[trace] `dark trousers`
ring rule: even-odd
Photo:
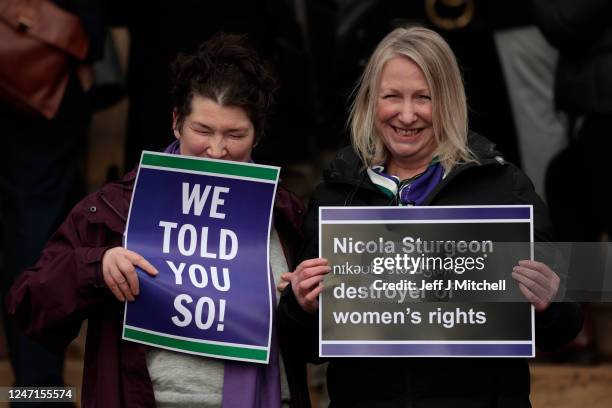
[[[91,115],[87,100],[76,79],[71,79],[63,101],[57,116],[51,120],[27,116],[0,105],[0,129],[3,152],[0,180],[0,221],[2,233],[0,244],[0,276],[3,299],[15,278],[27,268],[35,264],[45,243],[58,226],[75,200],[80,171],[81,154],[85,143]],[[15,374],[15,386],[62,386],[63,353],[52,353],[25,336],[4,315],[5,324],[11,363]]]

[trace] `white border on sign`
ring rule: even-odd
[[[272,327],[275,323],[273,320],[273,309],[272,292],[276,285],[271,285],[271,275],[269,254],[270,250],[270,237],[273,219],[273,211],[278,185],[278,179],[280,175],[280,168],[275,166],[261,165],[257,164],[187,156],[188,158],[201,160],[232,163],[254,167],[261,167],[277,170],[275,181],[228,175],[227,176],[217,173],[209,173],[146,165],[138,166],[137,172],[134,183],[134,192],[138,181],[141,168],[145,168],[173,172],[178,172],[196,174],[217,177],[239,179],[247,181],[270,183],[274,183],[274,189],[271,202],[267,236],[266,264],[267,273],[269,308],[269,321],[268,346],[261,349],[268,349],[267,357],[264,364],[269,364],[271,345]],[[203,343],[216,344],[217,342],[192,338],[182,337],[130,326],[125,324],[126,320],[128,302],[125,300],[122,333],[122,340],[131,341],[171,350],[184,352],[189,354],[200,355],[218,358],[224,357],[217,355],[192,352],[186,350],[173,348],[124,337],[124,328],[130,328],[163,336]],[[128,249],[128,228],[132,210],[132,206],[135,194],[132,193],[123,236],[123,247]],[[145,153],[163,156],[182,157],[173,154],[154,152],[143,150],[141,153],[140,164]],[[258,360],[235,358],[223,358],[226,359],[263,363],[265,360]],[[242,345],[232,343],[218,342],[219,345],[238,346]],[[250,348],[257,348],[262,346],[244,345]]]
[[[442,341],[438,340],[424,341],[322,341],[322,304],[324,291],[320,293],[319,308],[319,356],[324,357],[357,358],[361,357],[392,358],[401,357],[408,358],[412,357],[417,358],[517,358],[535,357],[535,308],[531,304],[531,341]],[[531,354],[519,355],[372,355],[343,355],[323,354],[322,347],[324,343],[329,344],[418,344],[426,345],[431,344],[449,345],[456,344],[468,345],[489,344],[531,344]],[[365,206],[319,206],[319,258],[322,253],[321,224],[387,224],[391,223],[402,224],[427,224],[432,223],[443,224],[480,223],[530,223],[530,258],[534,260],[534,244],[533,205],[473,205],[469,206],[431,206],[415,207],[420,210],[445,209],[500,208],[529,208],[529,219],[495,219],[425,220],[357,220],[321,221],[322,210],[329,209],[344,210],[348,211],[356,209],[382,209],[394,211],[399,211],[408,209],[412,207]]]

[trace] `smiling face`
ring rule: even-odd
[[[403,179],[418,174],[426,168],[430,162],[436,149],[436,145],[432,123],[432,104],[429,86],[421,69],[410,59],[404,56],[395,56],[386,62],[381,73],[376,108],[375,127],[389,153],[389,160],[387,164],[387,171]]]
[[[250,161],[255,138],[254,126],[244,109],[234,106],[222,106],[210,99],[194,94],[191,104],[191,113],[184,118],[181,128],[177,130],[175,114],[173,126],[175,137],[180,140],[180,154],[190,156],[245,162]]]

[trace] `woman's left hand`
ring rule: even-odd
[[[555,297],[559,288],[560,279],[556,273],[545,264],[540,262],[528,260],[521,260],[519,264],[513,268],[512,277],[519,283],[519,288],[527,300],[534,305],[536,311],[541,312],[546,310]]]

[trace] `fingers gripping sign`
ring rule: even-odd
[[[521,260],[519,264],[513,268],[512,277],[519,283],[519,288],[527,300],[534,305],[536,311],[541,312],[547,309],[552,302],[558,291],[560,283],[560,278],[556,273],[545,264],[540,262],[527,260]]]
[[[137,274],[135,269],[136,265],[151,276],[157,276],[158,270],[143,257],[137,253],[126,249],[122,247],[115,247],[106,251],[102,259],[102,271],[105,284],[119,301],[133,301],[139,293],[139,283]]]
[[[292,273],[290,272],[284,272],[280,277],[280,281],[277,285],[277,288],[278,292],[281,292],[290,284],[291,280]]]
[[[308,312],[313,313],[318,310],[318,297],[324,288],[322,282],[325,275],[331,271],[328,260],[323,258],[315,258],[304,261],[298,265],[296,269],[291,275],[291,286],[298,302],[303,309]]]

